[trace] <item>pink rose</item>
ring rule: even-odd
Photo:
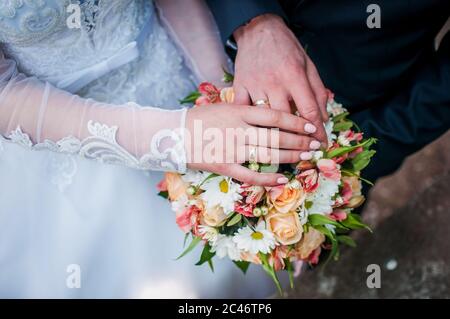
[[[158,186],[156,186],[159,192],[163,192],[168,191],[166,179],[164,178],[156,185]]]
[[[321,247],[319,247],[313,251],[308,257],[308,262],[312,265],[314,265],[318,263],[319,261],[319,257],[321,253]]]
[[[196,99],[195,104],[197,106],[202,106],[211,104],[207,96],[201,96]]]
[[[220,90],[212,84],[207,82],[204,82],[200,84],[198,89],[201,95],[207,98],[210,104],[221,102],[220,95]]]
[[[317,162],[317,166],[324,177],[337,181],[341,179],[341,173],[337,166],[336,162],[330,159],[321,159]]]
[[[259,201],[260,202],[262,198],[265,193],[265,191],[264,187],[260,186],[249,186],[244,184],[242,187],[246,196],[245,201],[248,204],[256,205]]]
[[[318,173],[316,169],[311,169],[304,171],[296,176],[297,180],[299,180],[302,184],[304,190],[308,193],[312,192],[316,190],[319,184],[318,183]]]
[[[269,262],[273,267],[275,271],[283,270],[285,267],[285,263],[284,259],[288,257],[288,249],[290,249],[286,246],[277,246],[272,252],[270,256],[269,257]]]
[[[176,222],[180,229],[185,233],[187,233],[193,229],[193,227],[197,226],[198,222],[198,219],[199,215],[202,211],[200,208],[195,205],[191,205],[185,209],[180,212],[176,214]]]
[[[343,210],[338,209],[336,210],[335,210],[328,216],[332,219],[336,221],[342,221],[346,219],[347,217],[347,213]]]
[[[254,206],[253,204],[249,204],[235,203],[235,205],[234,210],[238,213],[247,217],[254,217],[253,212]]]

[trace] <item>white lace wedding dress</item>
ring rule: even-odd
[[[228,260],[217,263],[215,275],[205,266],[193,266],[199,255],[199,250],[178,261],[173,260],[182,250],[183,234],[178,230],[168,204],[156,196],[155,186],[162,176],[157,170],[185,170],[183,133],[185,110],[179,109],[178,99],[194,88],[195,82],[206,78],[217,81],[224,58],[204,5],[196,0],[159,0],[160,12],[150,0],[127,0],[2,0],[0,6],[0,178],[2,185],[0,196],[0,297],[108,297],[263,297],[273,292],[272,284],[258,271],[251,271],[246,280]],[[80,287],[68,285],[67,280],[73,273],[74,266],[81,271]],[[76,25],[76,13],[80,13],[80,25]]]

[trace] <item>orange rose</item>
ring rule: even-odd
[[[289,184],[274,187],[270,190],[267,198],[269,207],[276,209],[279,213],[285,213],[296,210],[303,202],[306,194],[298,181],[295,181],[299,184],[294,186]]]
[[[295,245],[294,254],[297,258],[304,260],[308,258],[314,250],[315,250],[325,241],[325,237],[322,233],[311,227],[310,227],[308,232],[304,234],[302,240]]]
[[[173,201],[178,200],[179,198],[187,193],[188,184],[182,180],[181,175],[177,173],[168,172],[166,173],[165,174],[165,180],[169,197],[170,200]]]
[[[294,211],[290,211],[286,213],[281,213],[277,211],[273,210],[265,217],[268,230],[272,232],[279,243],[284,245],[288,245],[293,244],[301,240],[303,231],[299,218],[298,214]]]

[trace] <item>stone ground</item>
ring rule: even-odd
[[[360,232],[353,234],[358,244],[358,248],[343,248],[339,262],[332,262],[323,270],[305,271],[296,281],[296,289],[286,292],[286,298],[450,298],[450,130],[446,134],[419,152],[409,157],[395,174],[379,180],[370,193],[362,218],[374,228],[374,233]],[[369,289],[365,283],[370,273],[366,272],[368,264],[378,264],[381,268],[381,288]]]

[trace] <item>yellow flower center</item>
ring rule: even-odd
[[[229,187],[228,183],[225,179],[220,182],[219,187],[221,191],[221,192],[226,193],[228,193]]]
[[[252,238],[253,239],[258,240],[262,240],[264,237],[262,233],[258,231],[254,232],[253,232],[251,236]]]

